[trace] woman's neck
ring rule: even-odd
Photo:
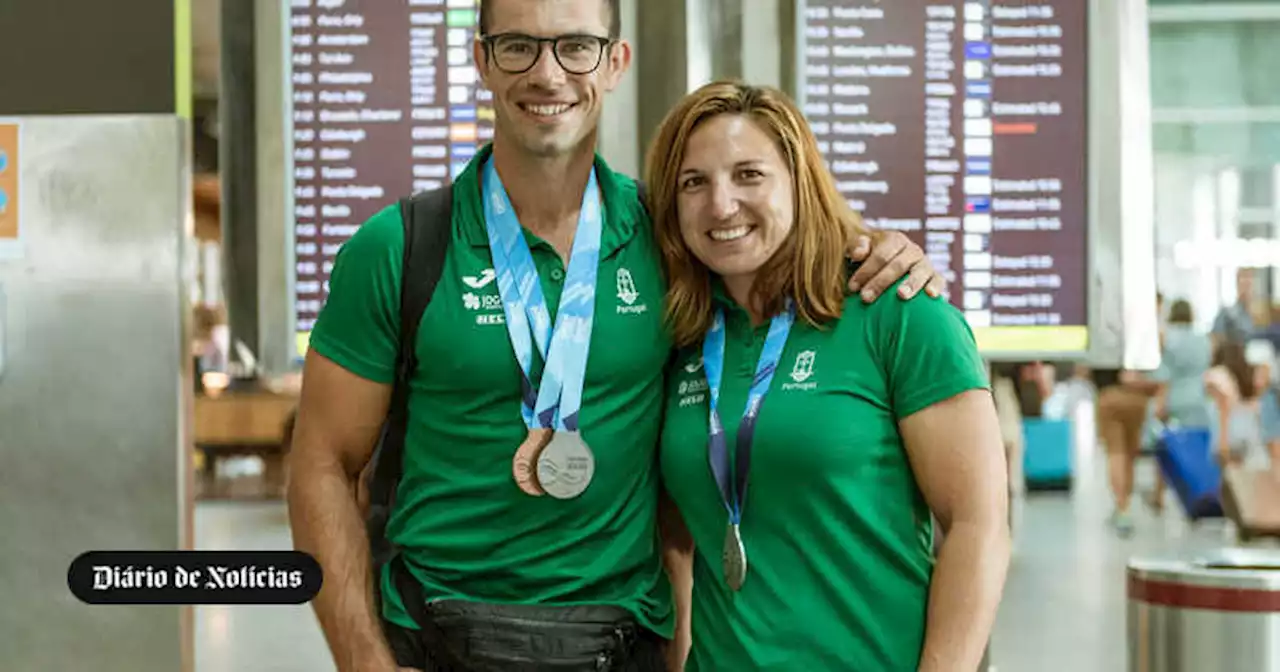
[[[765,322],[763,313],[754,298],[752,291],[755,283],[756,273],[751,273],[721,277],[727,292],[732,299],[747,312],[753,325],[757,326]]]

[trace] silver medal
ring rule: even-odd
[[[546,447],[542,450],[537,462],[537,476],[539,483],[549,496],[559,499],[570,499],[581,495],[588,487],[593,477],[595,465],[593,453],[582,438],[580,432],[557,431]]]
[[[723,569],[726,581],[730,588],[735,591],[740,590],[745,580],[747,569],[747,560],[744,546],[738,525],[730,523],[727,528],[722,557]]]

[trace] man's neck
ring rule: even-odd
[[[564,227],[574,228],[594,161],[593,143],[584,142],[582,147],[569,154],[553,157],[532,156],[495,139],[492,159],[521,225],[537,235],[553,234]]]

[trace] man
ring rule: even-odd
[[[1253,301],[1254,278],[1253,269],[1238,269],[1237,274],[1237,300],[1235,304],[1223,307],[1216,316],[1212,326],[1211,333],[1215,350],[1220,345],[1227,342],[1243,345],[1253,336],[1255,330],[1258,326],[1250,307]]]
[[[664,670],[663,649],[676,630],[671,588],[664,572],[657,537],[659,486],[654,462],[669,342],[662,319],[661,257],[632,180],[613,173],[594,153],[602,101],[629,68],[632,47],[619,37],[618,0],[486,0],[473,55],[495,108],[495,138],[454,182],[452,235],[442,275],[419,329],[402,479],[387,534],[402,552],[378,577],[371,570],[367,538],[354,491],[358,476],[370,459],[388,408],[398,343],[402,231],[397,207],[373,216],[344,247],[333,270],[329,298],[311,336],[291,461],[290,512],[296,547],[315,556],[326,573],[314,607],[340,671],[381,672],[409,669],[526,669],[585,655],[593,661],[587,669]],[[917,247],[892,234],[871,250],[865,243],[853,256],[869,258],[851,282],[870,299],[910,270],[908,297],[924,287],[936,297],[943,288]],[[540,451],[577,450],[578,464],[593,464],[585,491],[553,493],[536,458]],[[571,309],[590,334],[574,356],[532,311],[543,306],[551,323]],[[606,619],[617,640],[601,644],[597,626]],[[373,580],[386,596],[382,613],[374,613]],[[593,610],[593,619],[578,619],[570,604]],[[548,363],[560,376],[540,376],[544,352]],[[426,624],[409,615],[427,601]],[[554,383],[564,390],[546,406],[547,389]],[[422,595],[403,600],[398,584]],[[590,367],[574,375],[590,348]],[[581,413],[564,412],[578,395]]]

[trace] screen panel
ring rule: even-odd
[[[291,0],[289,19],[291,65],[295,263],[294,275],[297,354],[304,355],[314,322],[328,295],[328,280],[336,253],[366,219],[404,195],[441,187],[453,178],[493,135],[492,95],[480,86],[472,55],[478,8],[477,0]]]
[[[1081,0],[998,1],[988,0],[810,0],[799,5],[798,94],[841,192],[873,228],[901,230],[921,246],[947,278],[953,304],[965,312],[984,354],[1017,353],[1082,354],[1089,348],[1087,294],[1089,263],[1087,164],[1088,130],[1088,8]]]

